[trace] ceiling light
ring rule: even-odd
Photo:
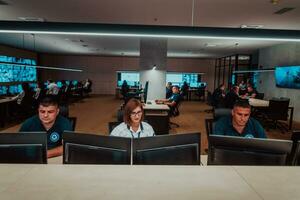
[[[279,0],[270,0],[270,2],[274,5],[278,4]]]
[[[34,17],[18,17],[19,20],[29,22],[45,22],[45,19],[44,18]]]
[[[207,47],[214,47],[219,46],[217,44],[207,43],[204,45]]]
[[[260,29],[264,27],[264,25],[247,25],[243,24],[239,27],[242,28],[256,29]]]
[[[156,70],[157,66],[155,64],[152,69],[152,70]]]
[[[164,38],[200,39],[221,39],[240,40],[285,41],[289,41],[300,42],[300,30],[282,30],[260,29],[223,28],[203,27],[190,27],[168,26],[139,25],[111,24],[74,23],[48,22],[31,22],[9,21],[0,21],[0,33],[23,33],[46,34],[71,35],[102,36],[133,37],[141,37]]]

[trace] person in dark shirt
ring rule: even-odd
[[[226,95],[225,99],[225,103],[227,108],[231,108],[232,109],[235,103],[235,102],[239,100],[239,87],[237,86],[233,86],[230,92]]]
[[[215,89],[212,95],[213,101],[213,106],[218,107],[224,107],[226,93],[225,89],[225,85],[223,84],[222,84],[217,88]]]
[[[251,107],[248,102],[249,101],[243,100],[239,100],[241,101],[236,102],[232,110],[232,116],[228,116],[220,118],[215,124],[213,128],[213,134],[216,135],[237,136],[241,137],[256,138],[266,138],[265,132],[263,128],[258,121],[253,118],[250,117]]]
[[[159,99],[155,101],[155,102],[159,104],[162,103],[168,105],[169,107],[173,107],[176,106],[176,105],[180,100],[179,87],[177,86],[173,86],[172,89],[172,94],[170,98],[166,99]]]
[[[247,96],[251,98],[255,98],[257,94],[257,92],[250,84],[247,88]]]
[[[47,155],[48,158],[54,157],[62,155],[63,151],[62,142],[62,135],[63,131],[67,130],[71,131],[72,127],[69,120],[59,115],[59,110],[58,103],[55,97],[47,95],[39,103],[38,110],[38,114],[26,120],[22,125],[19,131],[22,132],[41,132],[39,131],[47,132],[47,144],[48,148]]]
[[[168,82],[166,86],[166,97],[167,99],[171,97],[172,95],[172,83],[170,82]]]

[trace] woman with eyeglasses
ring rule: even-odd
[[[151,136],[155,136],[154,130],[153,130],[152,126],[147,123],[142,121],[144,117],[143,106],[141,102],[139,100],[135,99],[130,99],[127,103],[124,109],[124,122],[119,125],[113,129],[112,133],[111,131],[111,136],[115,136],[133,138],[147,137]]]

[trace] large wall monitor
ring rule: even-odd
[[[130,72],[128,71],[118,71],[117,74],[117,86],[120,87],[121,87],[124,80],[126,80],[127,84],[132,87],[139,87],[140,79],[140,73],[135,71]]]

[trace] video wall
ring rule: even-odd
[[[132,87],[139,87],[140,80],[140,76],[139,72],[132,72],[124,71],[120,71],[118,72],[117,73],[117,87],[121,87],[123,83],[124,80],[126,80],[127,84]]]
[[[300,89],[300,66],[283,66],[281,67],[276,67],[275,70],[275,75],[276,85],[277,87],[288,88]]]
[[[187,82],[190,87],[198,87],[204,83],[201,83],[201,74],[193,73],[179,73],[167,72],[166,75],[166,83],[171,82],[173,86],[174,85],[182,86],[185,81]]]
[[[22,82],[32,82],[37,81],[37,77],[36,62],[35,60],[31,59],[18,58],[9,56],[4,56],[0,55],[0,83]]]

